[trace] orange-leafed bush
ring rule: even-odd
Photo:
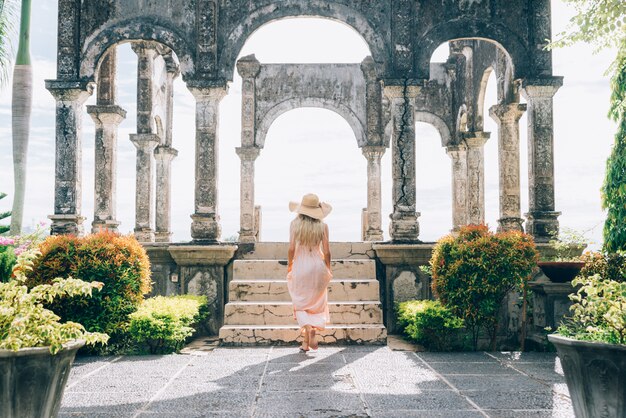
[[[515,231],[492,234],[485,225],[470,225],[461,228],[457,236],[448,235],[439,240],[434,249],[430,263],[432,271],[432,289],[443,305],[465,321],[466,326],[472,333],[474,345],[476,349],[480,330],[487,329],[491,338],[491,346],[494,347],[498,326],[498,315],[505,297],[511,290],[524,288],[538,259],[538,255],[532,236]]]
[[[86,237],[78,237],[66,235],[48,237],[40,246],[41,255],[35,262],[32,270],[28,275],[27,285],[31,287],[41,284],[48,284],[58,277],[71,277],[88,281],[98,281],[104,284],[103,288],[91,298],[65,298],[50,304],[50,308],[65,321],[73,321],[83,324],[88,331],[109,333],[113,341],[117,335],[122,335],[129,322],[129,315],[135,312],[144,295],[151,290],[150,265],[146,252],[133,236],[123,236],[107,231],[103,231]]]

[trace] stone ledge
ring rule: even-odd
[[[224,266],[229,263],[238,247],[235,245],[208,245],[204,246],[186,245],[175,245],[167,248],[174,261],[180,266]]]
[[[428,264],[431,257],[432,251],[435,244],[429,243],[424,244],[373,244],[373,248],[377,256],[383,264],[388,265],[424,264]]]

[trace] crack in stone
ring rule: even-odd
[[[405,131],[407,126],[407,118],[408,120],[410,105],[409,107],[408,86],[409,80],[406,76],[404,79],[403,94],[404,103],[402,116],[400,120],[400,128],[397,140],[397,144],[398,156],[401,161],[401,165],[400,169],[402,174],[400,179],[401,183],[400,191],[400,195],[394,204],[398,205],[402,203],[408,207],[406,200],[407,194],[406,188],[407,188],[406,180],[409,174],[406,171],[406,163],[407,161],[404,154]]]

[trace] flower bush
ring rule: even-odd
[[[623,282],[626,281],[626,252],[607,253],[593,252],[585,252],[581,258],[581,261],[586,262],[580,273],[580,277],[589,277],[597,274],[604,278],[619,282]]]
[[[453,314],[451,310],[441,305],[440,301],[422,300],[414,300],[399,303],[396,308],[398,324],[405,336],[429,349],[437,351],[447,351],[460,348],[457,342],[459,333],[464,327],[464,321],[460,318]]]
[[[150,270],[149,260],[145,251],[134,237],[120,235],[107,231],[103,231],[96,234],[80,237],[64,235],[48,237],[40,246],[41,256],[34,261],[32,272],[28,273],[26,284],[30,287],[52,283],[57,276],[70,276],[86,280],[95,280],[104,283],[103,290],[89,299],[70,297],[63,297],[46,305],[61,317],[63,321],[75,321],[83,324],[88,331],[97,332],[104,332],[110,335],[113,348],[122,340],[129,323],[129,315],[134,312],[143,300],[143,295],[151,291]]]
[[[7,237],[0,237],[0,282],[8,282],[12,274],[12,270],[16,262],[17,256],[23,252],[28,250],[35,249],[43,239],[46,232],[45,225],[42,221],[32,233],[21,236]]]
[[[572,315],[564,320],[557,330],[558,334],[580,340],[595,341],[618,344],[626,344],[626,281],[616,281],[597,275],[578,277],[572,281],[572,285],[579,286],[577,292],[569,296],[574,303],[570,308]]]
[[[132,338],[140,347],[145,346],[151,354],[164,354],[179,351],[185,342],[194,332],[193,325],[208,318],[208,306],[206,297],[202,296],[183,295],[170,297],[159,296],[147,299],[142,303],[138,310],[130,315],[130,323],[129,332]]]
[[[457,236],[449,235],[439,240],[434,249],[430,264],[432,271],[432,289],[443,305],[464,320],[466,328],[471,331],[474,349],[477,349],[480,331],[486,328],[491,340],[491,348],[495,349],[498,326],[498,316],[504,299],[511,290],[523,290],[538,259],[538,254],[532,237],[517,231],[504,232],[495,234],[491,233],[485,225],[469,225],[461,228]]]
[[[59,322],[60,318],[51,311],[43,307],[43,303],[49,303],[60,297],[68,296],[79,297],[91,297],[93,289],[102,290],[103,283],[96,282],[87,283],[81,280],[69,278],[65,279],[55,278],[50,284],[38,285],[29,290],[23,283],[27,280],[26,273],[32,269],[33,261],[40,254],[32,249],[21,253],[17,258],[17,262],[13,272],[14,278],[6,283],[0,283],[0,349],[8,349],[16,351],[22,348],[35,347],[49,347],[51,353],[55,354],[61,349],[63,344],[76,339],[84,339],[89,346],[98,343],[106,343],[108,339],[107,334],[87,332],[81,324],[69,321],[64,323]]]

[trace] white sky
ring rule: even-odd
[[[288,200],[299,200],[303,193],[314,192],[333,205],[334,211],[327,219],[333,241],[360,240],[361,211],[366,205],[366,163],[348,123],[335,113],[321,109],[298,109],[280,116],[272,126],[256,166],[256,200],[263,210],[262,237],[263,241],[283,241],[287,239],[288,223],[292,216],[287,209]],[[583,44],[554,51],[554,74],[565,76],[565,84],[555,97],[555,141],[556,209],[563,212],[561,226],[590,231],[589,237],[599,244],[604,216],[600,206],[600,191],[606,162],[616,127],[606,118],[609,96],[609,79],[603,75],[614,55],[612,50],[593,56],[591,47]],[[42,0],[33,8],[31,46],[34,68],[34,95],[24,224],[29,225],[46,219],[53,209],[54,165],[54,100],[44,87],[44,79],[56,78],[56,0]],[[286,19],[268,24],[252,35],[241,52],[241,56],[254,53],[261,62],[322,63],[359,63],[370,51],[357,33],[346,25],[324,19]],[[420,213],[421,240],[433,242],[451,228],[451,188],[450,161],[440,144],[439,133],[428,124],[417,125],[417,206]],[[175,242],[190,240],[190,215],[193,211],[194,147],[194,100],[179,77],[176,82],[173,145],[180,153],[173,163],[173,192],[172,224]],[[118,48],[118,101],[129,113],[119,129],[118,158],[118,217],[123,232],[131,232],[134,226],[135,150],[128,138],[135,131],[136,57],[126,43]],[[233,149],[240,144],[240,79],[237,75],[221,105],[219,178],[220,208],[223,238],[236,234],[239,228],[239,159]],[[0,190],[9,194],[0,204],[0,211],[10,209],[13,186],[10,111],[11,84],[0,93]],[[486,199],[486,222],[493,227],[497,225],[498,203],[497,126],[486,116],[484,129],[493,133],[485,151]],[[83,214],[86,218],[85,229],[89,230],[93,216],[93,170],[94,124],[85,111],[83,121]],[[391,211],[391,176],[389,150],[383,158],[383,231],[388,239],[388,215]],[[522,212],[527,210],[526,116],[522,120]],[[563,31],[572,12],[558,1],[553,1],[553,33]],[[494,76],[488,84],[485,109],[496,103]],[[444,46],[435,54],[434,61],[444,61],[447,51]],[[94,95],[86,104],[96,104]]]

